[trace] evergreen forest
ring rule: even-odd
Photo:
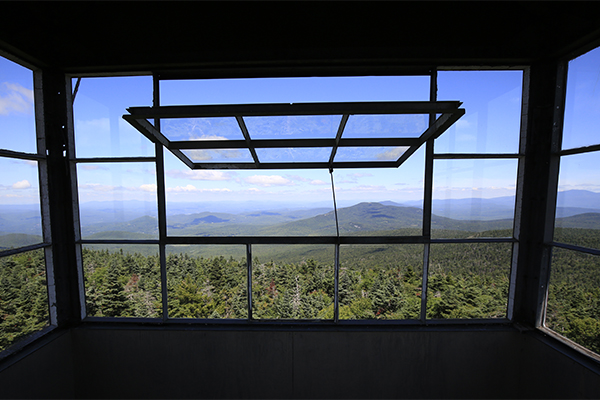
[[[420,318],[423,287],[423,244],[398,245],[344,245],[340,249],[339,294],[339,319],[344,320],[415,320]],[[512,247],[511,243],[432,243],[430,250],[426,312],[428,319],[476,318],[506,318]],[[331,320],[334,316],[334,246],[284,245],[253,246],[252,275],[252,318],[264,320]],[[170,318],[245,319],[249,317],[247,291],[247,266],[244,246],[170,246],[166,262],[167,276],[168,313]],[[160,265],[155,246],[104,248],[98,245],[82,248],[87,313],[90,317],[162,318]],[[555,247],[553,256],[546,325],[555,331],[600,354],[600,257]],[[0,351],[19,339],[48,325],[48,299],[43,251],[38,250],[0,258]],[[599,230],[563,229],[561,234],[600,248]],[[481,236],[508,236],[509,231],[491,231],[477,234]]]

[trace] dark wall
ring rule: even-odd
[[[5,369],[0,370],[0,398],[75,398],[73,376],[74,378],[71,332],[67,331],[58,335],[52,335],[45,345],[30,351],[29,355],[13,363]]]
[[[491,331],[424,331],[380,332],[189,330],[79,328],[43,348],[0,374],[2,397],[160,398],[600,398],[600,376],[529,335],[510,329]],[[68,359],[72,353],[72,366]]]

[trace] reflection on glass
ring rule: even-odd
[[[478,235],[508,237],[512,236],[512,231],[514,216],[517,164],[517,160],[478,159],[476,160],[435,160],[434,165],[432,217],[432,233],[434,237],[448,237],[452,238],[472,236],[476,232]]]
[[[81,230],[82,238],[99,239],[146,239],[158,237],[156,180],[154,168],[154,163],[113,163],[89,164],[77,164],[77,173]]]
[[[427,291],[427,319],[478,318],[502,318],[506,316],[507,309],[512,247],[511,243],[469,243],[467,244],[432,244],[430,248],[428,286]]]
[[[0,78],[0,149],[31,153],[37,153],[34,107],[33,72],[0,56],[0,71],[2,71]]]
[[[600,47],[569,62],[566,95],[562,148],[565,149],[600,144],[600,130],[597,125],[600,117],[600,91],[598,85],[600,74]]]
[[[248,317],[247,282],[247,270],[245,246],[226,245],[212,246],[167,246],[167,269],[168,307],[170,318],[210,318],[243,319]]]
[[[0,258],[0,320],[0,352],[10,345],[29,334],[36,332],[49,325],[48,298],[45,261],[43,250],[37,250]]]
[[[42,233],[38,171],[38,166],[36,161],[23,160],[0,157],[0,168],[3,172],[0,176],[0,248],[20,247],[31,244],[42,242]]]
[[[260,162],[268,163],[269,162],[328,162],[331,154],[332,148],[257,148],[256,152]]]
[[[103,245],[84,245],[82,251],[87,316],[100,317],[124,317],[157,318],[162,315],[160,277],[160,264],[158,254],[158,245],[131,245],[105,244]]]
[[[160,105],[236,104],[279,103],[336,102],[406,101],[429,101],[430,76],[405,76],[330,77],[276,78],[172,80],[160,80]]]
[[[418,137],[427,129],[428,115],[406,114],[399,114],[395,115],[351,115],[348,120],[342,138],[375,138],[398,137]]]
[[[166,118],[160,120],[161,132],[171,141],[200,140],[244,140],[244,137],[235,117],[216,117],[214,118],[176,118],[170,119]]]
[[[458,100],[464,103],[460,106],[466,110],[466,114],[435,141],[436,153],[518,153],[519,145],[521,111],[522,81],[523,71],[508,70],[506,71],[439,71],[438,76],[438,100]]]
[[[127,113],[126,108],[134,106],[152,106],[152,77],[148,76],[130,77],[82,78],[73,105],[76,156],[82,158],[103,157],[144,156],[154,156],[154,145],[146,138],[121,117]]]
[[[555,241],[587,247],[600,248],[595,241],[600,234],[600,186],[600,153],[592,152],[561,157],[559,180],[559,191],[557,197],[557,204],[554,237]]]
[[[545,326],[583,346],[595,352],[600,354],[600,289],[600,257],[555,247],[553,251],[550,280],[548,288],[548,297],[545,321]],[[600,241],[597,236],[595,248],[600,248]]]
[[[368,161],[397,161],[409,147],[389,147],[339,147],[337,150],[334,161],[339,162]]]
[[[334,246],[294,245],[254,245],[252,249],[253,258],[252,283],[253,319],[333,319],[334,278]]]
[[[424,149],[420,149],[398,168],[342,169],[334,171],[335,192],[338,212],[340,235],[397,235],[401,236],[422,234],[423,212],[423,191]]]
[[[335,226],[330,178],[327,170],[190,170],[177,159],[168,152],[165,152],[165,175],[168,234],[174,236],[278,236],[335,235]]]
[[[276,116],[254,117],[245,117],[244,120],[248,130],[251,139],[294,139],[317,138],[335,138],[338,130],[341,119],[341,115],[315,115],[313,116]]]
[[[339,319],[418,319],[420,315],[422,283],[423,245],[349,245],[340,247],[339,296]]]
[[[221,163],[244,162],[253,162],[252,154],[246,149],[194,149],[192,150],[181,150],[192,162],[203,163]]]

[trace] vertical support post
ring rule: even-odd
[[[429,265],[429,257],[431,233],[432,194],[433,188],[434,144],[434,139],[430,139],[426,142],[425,153],[424,189],[423,212],[423,234],[426,238],[427,242],[424,248],[421,299],[421,309],[420,318],[423,324],[426,320],[427,290]],[[436,101],[437,97],[437,70],[431,70],[430,83],[430,101]],[[429,126],[435,123],[436,118],[436,114],[429,114]]]
[[[338,240],[335,246],[334,271],[334,321],[336,324],[339,320],[339,261],[340,249],[339,236]]]
[[[167,233],[166,210],[165,185],[164,172],[164,153],[162,145],[157,141],[155,144],[156,170],[157,188],[158,223],[159,237],[159,254],[162,304],[162,317],[165,322],[168,318],[168,302],[167,281],[166,258],[166,239]],[[153,105],[156,107],[160,105],[159,78],[157,75],[153,75]],[[160,130],[160,120],[155,118],[154,123],[155,128]]]
[[[246,248],[247,270],[247,291],[248,313],[248,320],[253,320],[252,309],[252,303],[253,305],[252,296],[252,253],[251,244],[246,244]]]
[[[566,62],[547,61],[532,65],[529,70],[528,79],[527,118],[526,137],[524,143],[524,158],[522,171],[521,200],[517,205],[520,217],[517,235],[519,246],[514,292],[513,320],[526,326],[537,327],[543,324],[551,250],[550,243],[552,239],[558,179],[559,156],[555,154],[560,147],[562,132],[562,116],[564,108],[564,91],[566,80]]]
[[[55,288],[55,303],[49,306],[56,309],[56,325],[64,327],[72,326],[81,321],[81,302],[76,257],[74,224],[72,202],[72,193],[68,146],[69,141],[68,128],[69,123],[67,110],[68,104],[66,77],[62,72],[58,71],[45,69],[38,73],[37,82],[42,94],[41,102],[42,126],[46,150],[46,165],[48,181],[47,189],[48,197],[48,214],[50,218],[50,231],[52,239],[52,260]]]

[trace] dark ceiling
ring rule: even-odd
[[[0,47],[36,66],[57,68],[67,73],[99,73],[143,71],[165,72],[195,70],[206,76],[252,76],[352,74],[374,74],[400,72],[406,69],[456,65],[513,66],[530,64],[547,58],[568,56],[574,51],[600,38],[600,2],[423,2],[75,2],[0,2]]]

